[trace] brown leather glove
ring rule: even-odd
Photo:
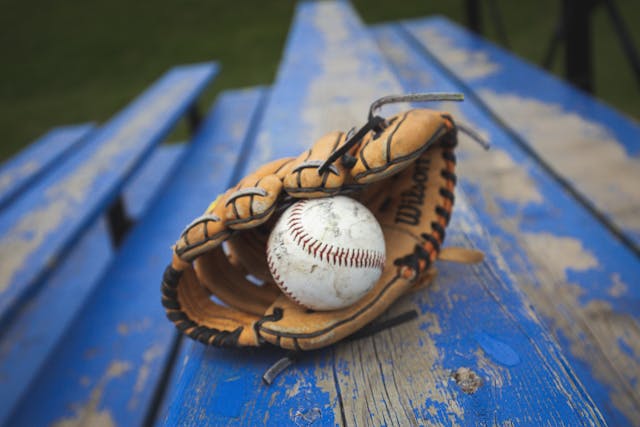
[[[204,214],[188,225],[175,246],[172,263],[166,269],[162,284],[162,302],[169,318],[181,332],[205,344],[221,346],[258,346],[266,342],[291,350],[311,350],[332,344],[354,333],[383,313],[397,298],[418,285],[424,285],[434,278],[433,264],[439,256],[454,203],[457,128],[450,116],[433,110],[415,109],[396,115],[386,120],[372,115],[373,111],[385,102],[405,101],[408,97],[387,97],[373,103],[367,124],[357,132],[332,132],[322,137],[307,151],[296,158],[281,159],[264,165],[214,201]],[[385,237],[387,260],[381,277],[373,289],[352,306],[334,311],[311,311],[290,300],[274,283],[266,263],[266,243],[271,229],[282,211],[298,198],[328,197],[341,193],[357,199],[371,210],[380,224]],[[449,258],[465,262],[479,261],[482,255],[472,251],[451,251]]]

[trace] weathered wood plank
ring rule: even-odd
[[[586,94],[467,31],[445,19],[434,18],[407,23],[406,27],[457,80],[471,90],[479,103],[518,137],[517,142],[524,144],[587,206],[599,214],[614,232],[620,233],[622,238],[640,256],[640,193],[636,184],[640,181],[640,125]]]
[[[39,372],[46,359],[59,340],[113,258],[113,251],[106,224],[102,217],[83,234],[81,238],[45,283],[40,292],[17,312],[11,323],[3,332],[0,345],[0,425],[11,425],[8,421],[8,417]]]
[[[115,198],[124,184],[125,179],[134,173],[152,148],[161,142],[177,121],[193,103],[203,88],[216,73],[217,67],[214,63],[177,67],[170,71],[128,107],[95,133],[89,141],[69,156],[65,168],[58,169],[30,187],[25,195],[0,214],[0,324],[6,323],[11,312],[19,302],[35,290],[39,281],[56,265],[65,250],[91,221],[97,217]]]
[[[85,141],[87,136],[94,128],[94,124],[82,124],[55,128],[45,134],[28,147],[4,163],[0,167],[0,210],[6,207],[16,197],[25,191],[28,186],[44,174],[58,166],[71,151],[78,148],[81,143]]]
[[[524,150],[470,96],[463,104],[443,106],[462,122],[472,126],[492,142],[492,149],[485,154],[473,142],[461,134],[459,184],[467,193],[482,222],[503,254],[508,267],[513,273],[513,284],[525,291],[537,311],[541,313],[564,349],[572,366],[599,408],[612,425],[637,424],[639,411],[640,339],[640,290],[636,284],[640,273],[640,265],[632,252],[614,238],[603,225],[584,209]],[[421,46],[399,25],[376,27],[374,33],[383,52],[408,91],[424,90],[437,91],[456,90],[458,86],[430,57],[425,56]],[[476,69],[468,65],[466,72],[479,75],[492,68],[481,62]]]
[[[261,383],[262,373],[283,353],[269,348],[253,350],[225,350],[195,345],[185,364],[168,412],[163,419],[164,425],[250,425],[331,424],[357,425],[543,424],[561,422],[572,424],[602,424],[602,420],[548,333],[542,327],[526,301],[513,286],[513,278],[504,267],[501,257],[460,193],[448,243],[479,247],[487,252],[487,261],[473,268],[439,264],[441,274],[432,288],[405,297],[390,309],[389,316],[412,308],[420,313],[418,319],[370,337],[307,354],[269,387]],[[371,102],[379,96],[403,91],[347,2],[302,3],[297,10],[281,68],[266,111],[251,166],[281,155],[298,153],[326,131],[362,125]],[[474,385],[475,374],[482,379],[483,386]],[[457,375],[460,384],[451,378]]]
[[[134,220],[140,219],[153,200],[158,194],[154,191],[148,191],[151,189],[159,188],[171,178],[174,172],[177,172],[181,161],[186,152],[188,147],[187,143],[180,143],[178,144],[165,144],[158,147],[145,162],[137,173],[126,186],[123,190],[123,198],[126,209],[126,214]]]
[[[85,232],[79,242],[75,243],[57,268],[53,271],[37,294],[18,310],[11,323],[3,332],[0,341],[0,402],[0,425],[4,425],[8,416],[38,373],[48,356],[104,273],[114,254],[107,224],[104,215]],[[128,213],[133,219],[139,219],[156,196],[164,190],[167,179],[173,176],[175,166],[186,151],[187,144],[159,146],[138,172],[132,178],[123,191]]]
[[[513,292],[508,273],[496,267],[502,262],[499,250],[491,244],[491,236],[485,234],[468,206],[458,204],[449,242],[467,247],[477,242],[489,256],[489,261],[473,268],[443,265],[436,286],[425,292],[403,298],[387,314],[393,316],[417,308],[421,315],[418,320],[383,332],[373,337],[306,354],[271,386],[266,388],[260,378],[268,366],[283,355],[271,349],[249,350],[224,350],[193,345],[191,355],[180,363],[185,365],[163,425],[302,425],[314,423],[321,425],[516,425],[539,425],[561,423],[565,425],[598,424],[599,415],[592,405],[586,405],[580,386],[564,379],[572,375],[563,358],[547,335],[541,331],[535,316],[517,292]]]
[[[246,147],[244,143],[264,94],[264,90],[248,90],[223,94],[204,122],[182,162],[182,167],[167,184],[163,195],[154,201],[153,206],[126,239],[109,268],[74,320],[35,380],[24,395],[9,420],[12,425],[140,425],[154,409],[157,390],[174,346],[176,335],[174,326],[167,321],[160,300],[158,283],[171,253],[170,248],[184,226],[196,212],[203,211],[217,193],[223,190],[237,174],[234,166]],[[34,412],[34,402],[38,402],[38,409]]]

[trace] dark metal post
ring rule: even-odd
[[[640,56],[636,49],[631,36],[624,21],[621,16],[617,7],[613,0],[604,0],[604,5],[611,19],[614,29],[615,30],[636,78],[636,81],[640,87]]]
[[[189,130],[190,135],[192,136],[195,134],[201,123],[202,119],[197,102],[193,102],[195,103],[189,108],[187,115],[187,122]]]
[[[467,24],[468,28],[478,34],[482,34],[482,28],[481,9],[480,0],[465,0],[467,16]]]
[[[563,7],[562,14],[564,33],[566,42],[565,57],[565,74],[567,79],[576,86],[590,93],[594,91],[592,57],[591,26],[591,12],[593,5],[592,0],[562,0]]]
[[[111,239],[113,244],[116,248],[120,246],[126,235],[134,223],[128,215],[127,215],[124,202],[122,195],[121,195],[112,203],[107,212],[107,221]]]

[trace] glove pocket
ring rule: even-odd
[[[397,299],[402,295],[413,285],[412,281],[401,276],[392,264],[388,264],[382,276],[374,288],[355,304],[343,309],[331,311],[311,311],[297,304],[282,294],[266,311],[264,321],[258,322],[257,331],[261,338],[270,343],[283,348],[297,351],[318,349],[335,343],[356,332],[377,318]]]

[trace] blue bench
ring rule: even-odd
[[[181,352],[183,359],[161,419],[161,425],[246,425],[267,424],[278,425],[314,423],[321,425],[414,425],[496,423],[526,421],[535,425],[562,419],[567,425],[604,423],[599,412],[569,366],[517,287],[498,247],[494,246],[463,195],[459,195],[448,244],[474,245],[489,254],[486,262],[472,271],[443,264],[436,288],[401,300],[389,311],[389,317],[417,307],[420,318],[372,337],[346,343],[302,357],[292,369],[268,388],[261,384],[262,373],[283,354],[276,351],[249,352],[229,351],[190,344]],[[371,100],[388,93],[404,92],[402,86],[378,51],[371,36],[345,2],[328,3],[304,3],[298,8],[285,53],[249,163],[250,168],[275,157],[295,154],[325,131],[360,124],[365,118]],[[468,395],[452,378],[455,372],[474,372],[485,380],[484,388]]]
[[[87,137],[94,128],[93,124],[81,124],[83,125],[66,126],[53,129],[41,137],[27,148],[3,164],[0,168],[0,211],[9,204],[33,183],[64,161],[65,157],[86,141]]]
[[[639,406],[638,261],[633,213],[637,196],[615,173],[587,183],[569,158],[562,157],[562,141],[545,141],[536,123],[562,129],[583,169],[596,157],[635,174],[639,127],[615,112],[441,18],[387,24],[367,29],[347,1],[301,3],[297,9],[274,87],[228,91],[220,95],[187,144],[157,146],[180,116],[187,115],[197,95],[217,70],[210,64],[180,68],[164,77],[121,114],[97,128],[26,181],[0,211],[0,250],[9,253],[8,237],[22,218],[29,218],[36,231],[12,234],[26,239],[41,235],[39,248],[15,255],[15,278],[0,296],[0,385],[0,425],[414,425],[491,424],[520,425],[636,425]],[[239,350],[210,348],[180,337],[166,318],[159,297],[159,279],[171,255],[170,247],[184,226],[217,195],[249,171],[271,159],[298,154],[326,131],[362,125],[371,101],[387,94],[414,91],[456,91],[466,93],[465,103],[433,105],[483,134],[494,146],[487,154],[461,134],[457,203],[446,244],[478,248],[487,254],[484,263],[472,267],[438,263],[439,275],[433,286],[400,299],[379,321],[414,309],[418,318],[370,336],[304,354],[268,387],[261,382],[264,371],[286,353],[274,348]],[[73,214],[53,231],[37,229],[36,212],[50,212],[59,188],[84,186],[87,170],[92,172],[84,199],[73,202]],[[583,145],[582,125],[607,142]],[[595,187],[606,186],[617,196],[607,200]],[[118,143],[125,135],[138,142],[135,148]],[[555,123],[545,107],[560,116]],[[525,120],[532,113],[538,121]]]
[[[455,116],[487,135],[493,144],[491,153],[475,153],[471,144],[462,142],[460,152],[460,185],[470,196],[483,224],[498,241],[509,267],[519,278],[518,283],[562,347],[572,367],[607,420],[614,425],[637,424],[640,411],[640,391],[634,386],[640,378],[640,289],[637,285],[640,270],[631,215],[619,216],[621,212],[631,213],[640,200],[640,192],[632,191],[634,174],[640,173],[640,162],[635,155],[640,148],[640,127],[609,108],[440,17],[377,27],[373,32],[388,60],[402,79],[405,90],[462,90],[468,100],[453,112]],[[611,200],[626,208],[615,211],[616,204],[604,202],[603,195]],[[594,176],[583,180],[584,173]]]
[[[176,162],[179,151],[171,146],[156,149],[181,118],[195,114],[197,97],[218,70],[216,64],[198,64],[172,69],[118,115],[83,139],[77,136],[87,134],[88,126],[69,128],[69,135],[76,135],[77,142],[62,144],[65,129],[51,131],[54,138],[46,138],[18,157],[24,164],[30,161],[40,165],[36,176],[30,177],[28,186],[16,179],[13,200],[0,213],[0,265],[2,289],[0,293],[0,317],[3,327],[0,336],[0,375],[4,384],[0,389],[0,422],[6,420],[69,326],[115,253],[114,243],[124,236],[123,224],[131,222],[145,209],[154,191],[152,174],[159,185],[171,170],[169,158]],[[122,201],[125,194],[134,196],[133,210],[129,214]],[[141,167],[148,157],[151,161]]]

